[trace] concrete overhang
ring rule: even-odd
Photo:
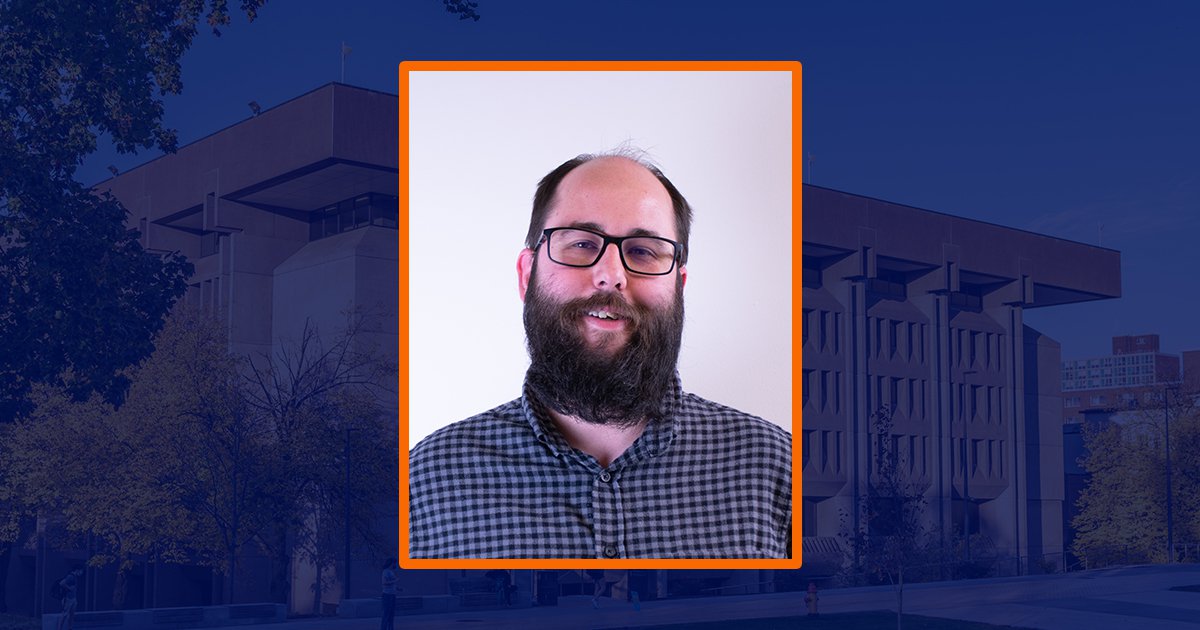
[[[981,285],[993,285],[1029,279],[1033,285],[1033,299],[1024,305],[1029,308],[1121,297],[1120,255],[1118,251],[1016,229],[810,185],[804,185],[803,252],[806,258],[838,258],[854,254],[864,247],[871,247],[881,266],[900,271],[934,270],[951,262],[957,263],[961,281]]]
[[[143,217],[152,222],[188,230],[200,230],[207,196],[291,214],[309,213],[341,200],[369,192],[398,195],[397,164],[398,96],[340,84],[328,84],[225,128],[95,186],[95,190],[109,190],[129,208],[133,222]]]

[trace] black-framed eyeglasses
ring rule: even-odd
[[[626,270],[643,275],[665,275],[671,272],[682,255],[683,246],[679,243],[665,238],[650,236],[637,236],[615,237],[584,228],[564,227],[544,229],[542,238],[538,244],[546,243],[548,256],[554,262],[565,266],[582,268],[595,265],[600,259],[610,243],[617,245],[621,260]]]

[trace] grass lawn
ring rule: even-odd
[[[741,630],[890,630],[896,628],[895,612],[889,611],[870,611],[864,612],[829,614],[816,617],[799,616],[666,625],[642,626],[632,630],[716,630],[726,628],[735,628]],[[903,630],[980,630],[1011,629],[1016,627],[905,614],[903,618]]]

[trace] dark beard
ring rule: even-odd
[[[531,364],[525,382],[541,403],[562,414],[579,418],[590,423],[626,427],[659,417],[676,368],[684,319],[681,278],[677,275],[675,302],[664,310],[635,306],[610,293],[598,293],[589,297],[559,303],[541,294],[537,287],[536,260],[528,286],[524,310],[524,321]],[[624,347],[613,349],[604,346],[592,349],[580,331],[580,323],[587,311],[605,307],[615,310],[627,318],[630,333]]]

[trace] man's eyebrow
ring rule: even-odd
[[[599,223],[587,221],[576,221],[571,223],[565,227],[570,227],[590,230],[604,234],[608,234]],[[642,228],[634,228],[627,236],[644,236],[661,237],[660,233]]]

